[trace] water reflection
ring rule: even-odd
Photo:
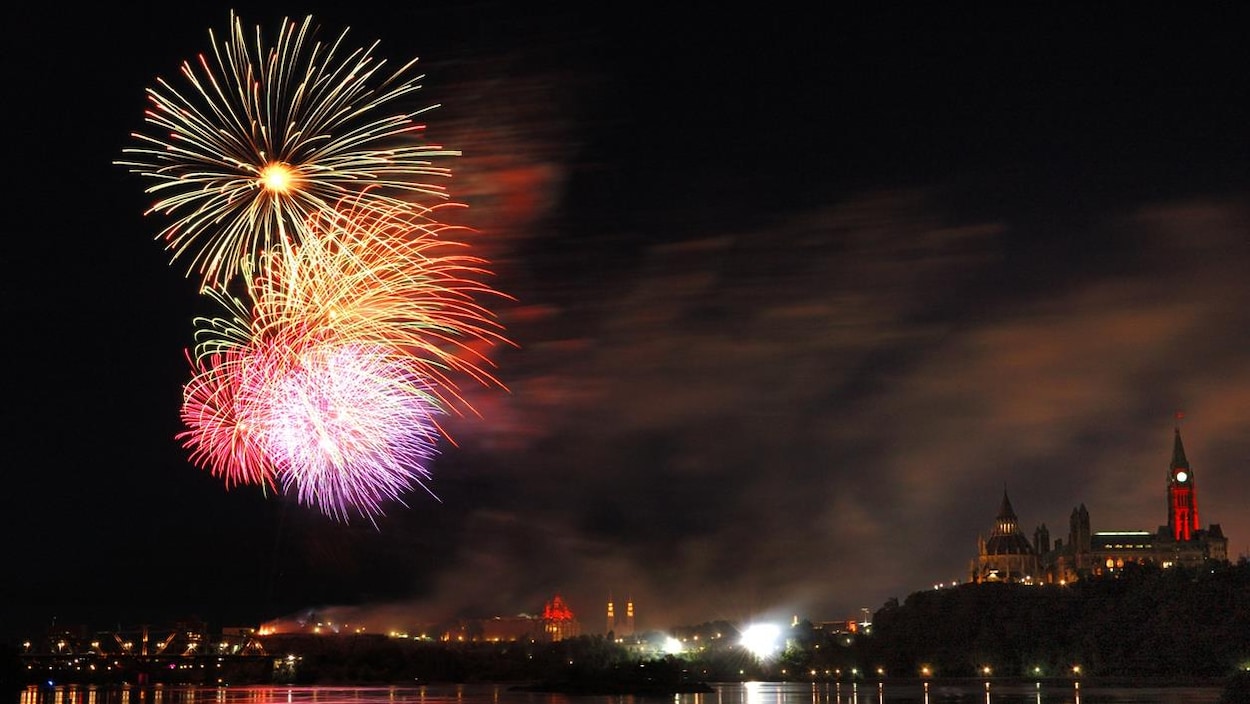
[[[1221,695],[1218,687],[1133,687],[1119,688],[1081,687],[1079,682],[1042,681],[1032,682],[992,681],[947,681],[926,679],[841,682],[785,683],[758,682],[716,684],[713,693],[658,696],[607,695],[588,696],[512,691],[505,685],[451,685],[399,687],[312,687],[272,686],[226,687],[112,686],[32,686],[21,692],[19,704],[216,704],[1081,704],[1084,698],[1087,704],[1217,704]]]

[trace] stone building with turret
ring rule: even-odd
[[[978,538],[978,556],[973,564],[972,580],[977,582],[990,581],[1033,582],[1041,572],[1037,551],[1019,528],[1017,518],[1005,489],[998,514],[988,539]]]
[[[1195,473],[1187,458],[1178,426],[1175,431],[1172,457],[1167,470],[1165,487],[1166,523],[1155,530],[1092,530],[1090,513],[1083,503],[1071,511],[1067,539],[1056,539],[1052,546],[1049,530],[1044,523],[1036,526],[1031,543],[1019,528],[1019,522],[1005,490],[989,539],[978,538],[978,555],[971,563],[970,578],[973,582],[1002,581],[1029,583],[1067,583],[1088,575],[1108,574],[1132,564],[1154,564],[1165,568],[1177,565],[1193,567],[1209,562],[1226,562],[1228,541],[1218,523],[1204,529],[1199,522]]]

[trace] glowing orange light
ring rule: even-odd
[[[262,186],[269,191],[282,194],[288,193],[293,187],[295,180],[295,172],[288,166],[278,162],[267,164],[260,172],[259,179]]]

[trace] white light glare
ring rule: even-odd
[[[677,655],[683,652],[684,648],[682,642],[676,638],[669,636],[665,638],[663,649],[664,653],[668,655]]]
[[[775,624],[752,624],[742,634],[740,644],[753,654],[761,658],[767,657],[775,653],[779,648],[779,640],[781,633],[781,628]]]

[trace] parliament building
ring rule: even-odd
[[[1017,517],[1005,490],[989,539],[978,538],[978,556],[972,561],[970,579],[977,583],[991,581],[1064,584],[1085,576],[1112,573],[1128,564],[1155,564],[1166,568],[1175,565],[1198,566],[1210,561],[1226,562],[1228,541],[1218,524],[1211,524],[1204,530],[1199,522],[1195,475],[1186,457],[1178,426],[1175,432],[1173,453],[1166,477],[1167,523],[1154,530],[1118,530],[1092,531],[1089,510],[1082,504],[1070,514],[1067,540],[1057,539],[1052,543],[1048,528],[1043,524],[1035,528],[1031,542],[1020,529]]]

